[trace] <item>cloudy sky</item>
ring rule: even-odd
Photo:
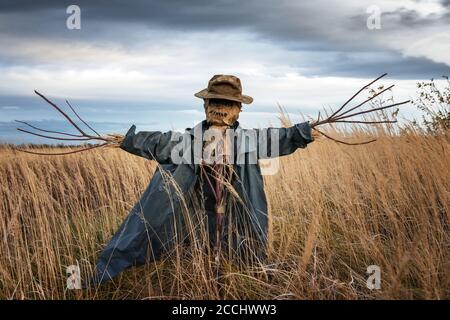
[[[121,1],[117,0],[81,1],[38,1],[0,0],[0,140],[18,143],[32,141],[28,136],[14,131],[13,119],[32,121],[48,128],[61,128],[62,118],[32,92],[36,89],[62,105],[69,99],[82,116],[103,132],[124,132],[134,122],[140,130],[158,130],[179,129],[192,126],[203,117],[202,101],[194,97],[194,93],[204,88],[213,74],[233,74],[241,78],[245,94],[254,97],[254,104],[244,107],[240,122],[245,127],[276,124],[277,102],[286,107],[294,121],[301,121],[300,113],[313,117],[321,108],[337,106],[368,81],[385,72],[390,76],[383,80],[384,84],[396,83],[394,94],[396,100],[414,98],[416,81],[450,75],[450,0],[353,0],[279,1],[259,0],[235,1],[221,0]],[[67,29],[67,6],[77,4],[81,10],[81,30]],[[378,10],[380,14],[380,29],[368,28],[373,16]],[[405,111],[404,116],[413,116],[415,112]]]

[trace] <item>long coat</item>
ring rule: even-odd
[[[187,196],[193,189],[198,188],[199,164],[195,162],[176,164],[173,160],[173,150],[180,140],[174,137],[175,131],[164,132],[136,132],[134,124],[127,133],[120,147],[124,150],[147,159],[157,161],[159,165],[148,186],[123,223],[101,253],[98,259],[93,279],[97,283],[101,283],[111,279],[128,267],[141,265],[150,260],[157,259],[174,243],[174,234],[172,226],[175,220],[183,221],[182,202],[179,196]],[[307,144],[313,141],[310,124],[305,121],[288,128],[251,129],[259,135],[266,129],[264,137],[256,147],[244,143],[240,150],[235,150],[236,154],[244,155],[240,162],[234,165],[234,171],[238,178],[234,180],[233,187],[243,201],[250,226],[253,231],[253,238],[258,242],[259,254],[263,257],[266,250],[268,225],[268,208],[263,186],[263,179],[258,161],[250,161],[250,156],[259,159],[291,154],[298,148],[305,148]],[[208,127],[206,120],[192,128],[188,128],[185,133],[196,140],[195,132],[204,132]],[[269,150],[262,156],[258,150],[262,140]],[[276,144],[279,152],[272,152],[270,148],[273,137],[277,139]],[[177,187],[176,193],[172,184],[168,184],[166,180],[169,174]],[[236,122],[232,129],[245,131]]]

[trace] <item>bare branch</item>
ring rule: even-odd
[[[83,137],[83,136],[67,133],[63,132],[47,130],[39,128],[28,123],[24,121],[16,120],[15,120],[16,122],[24,124],[30,127],[39,131],[50,133],[54,133],[62,135],[70,136],[75,137]]]
[[[18,128],[17,129],[17,130],[23,132],[33,135],[50,139],[68,141],[84,141],[93,140],[90,138],[85,138],[87,137],[79,138],[70,138],[56,137],[44,135],[29,131],[24,129]]]
[[[83,120],[71,105],[67,99],[66,102],[66,103],[77,117],[81,122],[82,122],[91,130],[99,137],[100,137],[100,134],[94,129],[86,122]]]
[[[392,89],[395,86],[393,85],[389,86],[391,87],[386,88],[383,90],[377,93],[363,102],[352,108],[344,112],[337,116],[340,117],[360,107],[366,103],[372,100],[376,97],[388,90]]]
[[[48,103],[52,106],[66,118],[83,136],[88,136],[70,117],[59,107],[58,106],[43,95],[37,91],[33,91]]]
[[[397,123],[397,120],[392,120],[374,121],[368,121],[350,120],[337,120],[334,122],[339,123],[354,123],[369,124],[373,124],[390,123]]]
[[[380,79],[386,76],[387,74],[388,73],[384,73],[384,74],[380,76],[363,87],[357,92],[349,99],[336,111],[328,118],[332,118],[337,114],[350,102],[360,93],[365,89]]]
[[[358,115],[369,113],[376,111],[382,110],[393,107],[405,104],[410,102],[410,100],[406,100],[408,101],[405,101],[393,104],[386,106],[376,108],[368,110],[362,111],[348,115],[341,117],[334,118],[333,120],[339,120],[349,118]],[[334,121],[333,121],[331,122],[336,122]]]
[[[344,144],[347,145],[359,145],[368,144],[376,141],[376,139],[374,139],[362,142],[354,143],[347,142],[340,140],[337,139],[332,137],[317,129],[314,129],[327,138],[338,143]]]

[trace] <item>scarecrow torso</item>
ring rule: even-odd
[[[217,201],[215,193],[221,190],[223,191],[223,202],[226,203],[229,193],[227,189],[234,183],[233,178],[233,166],[228,157],[231,147],[229,142],[226,138],[226,130],[230,128],[227,126],[216,126],[208,128],[215,131],[214,138],[203,142],[202,151],[203,158],[198,173],[198,183],[196,187],[197,192],[201,193],[204,207],[206,212],[214,212]],[[219,179],[223,179],[223,181],[219,181]]]

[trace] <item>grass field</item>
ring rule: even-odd
[[[271,218],[270,239],[270,258],[266,265],[250,268],[223,263],[223,298],[235,299],[450,299],[449,212],[450,170],[450,140],[448,136],[434,137],[408,130],[400,135],[391,135],[385,130],[378,130],[378,142],[360,146],[343,146],[327,140],[316,141],[304,149],[282,159],[278,175],[264,177]],[[160,299],[169,298],[198,299],[217,298],[210,257],[187,247],[176,251],[174,257],[127,270],[113,282],[91,290],[66,290],[66,266],[79,263],[83,274],[91,270],[100,251],[112,235],[147,185],[155,168],[155,163],[128,154],[119,149],[102,150],[62,157],[46,157],[19,153],[4,146],[0,151],[0,299]],[[378,265],[381,270],[381,290],[369,290],[366,286],[368,265]]]

